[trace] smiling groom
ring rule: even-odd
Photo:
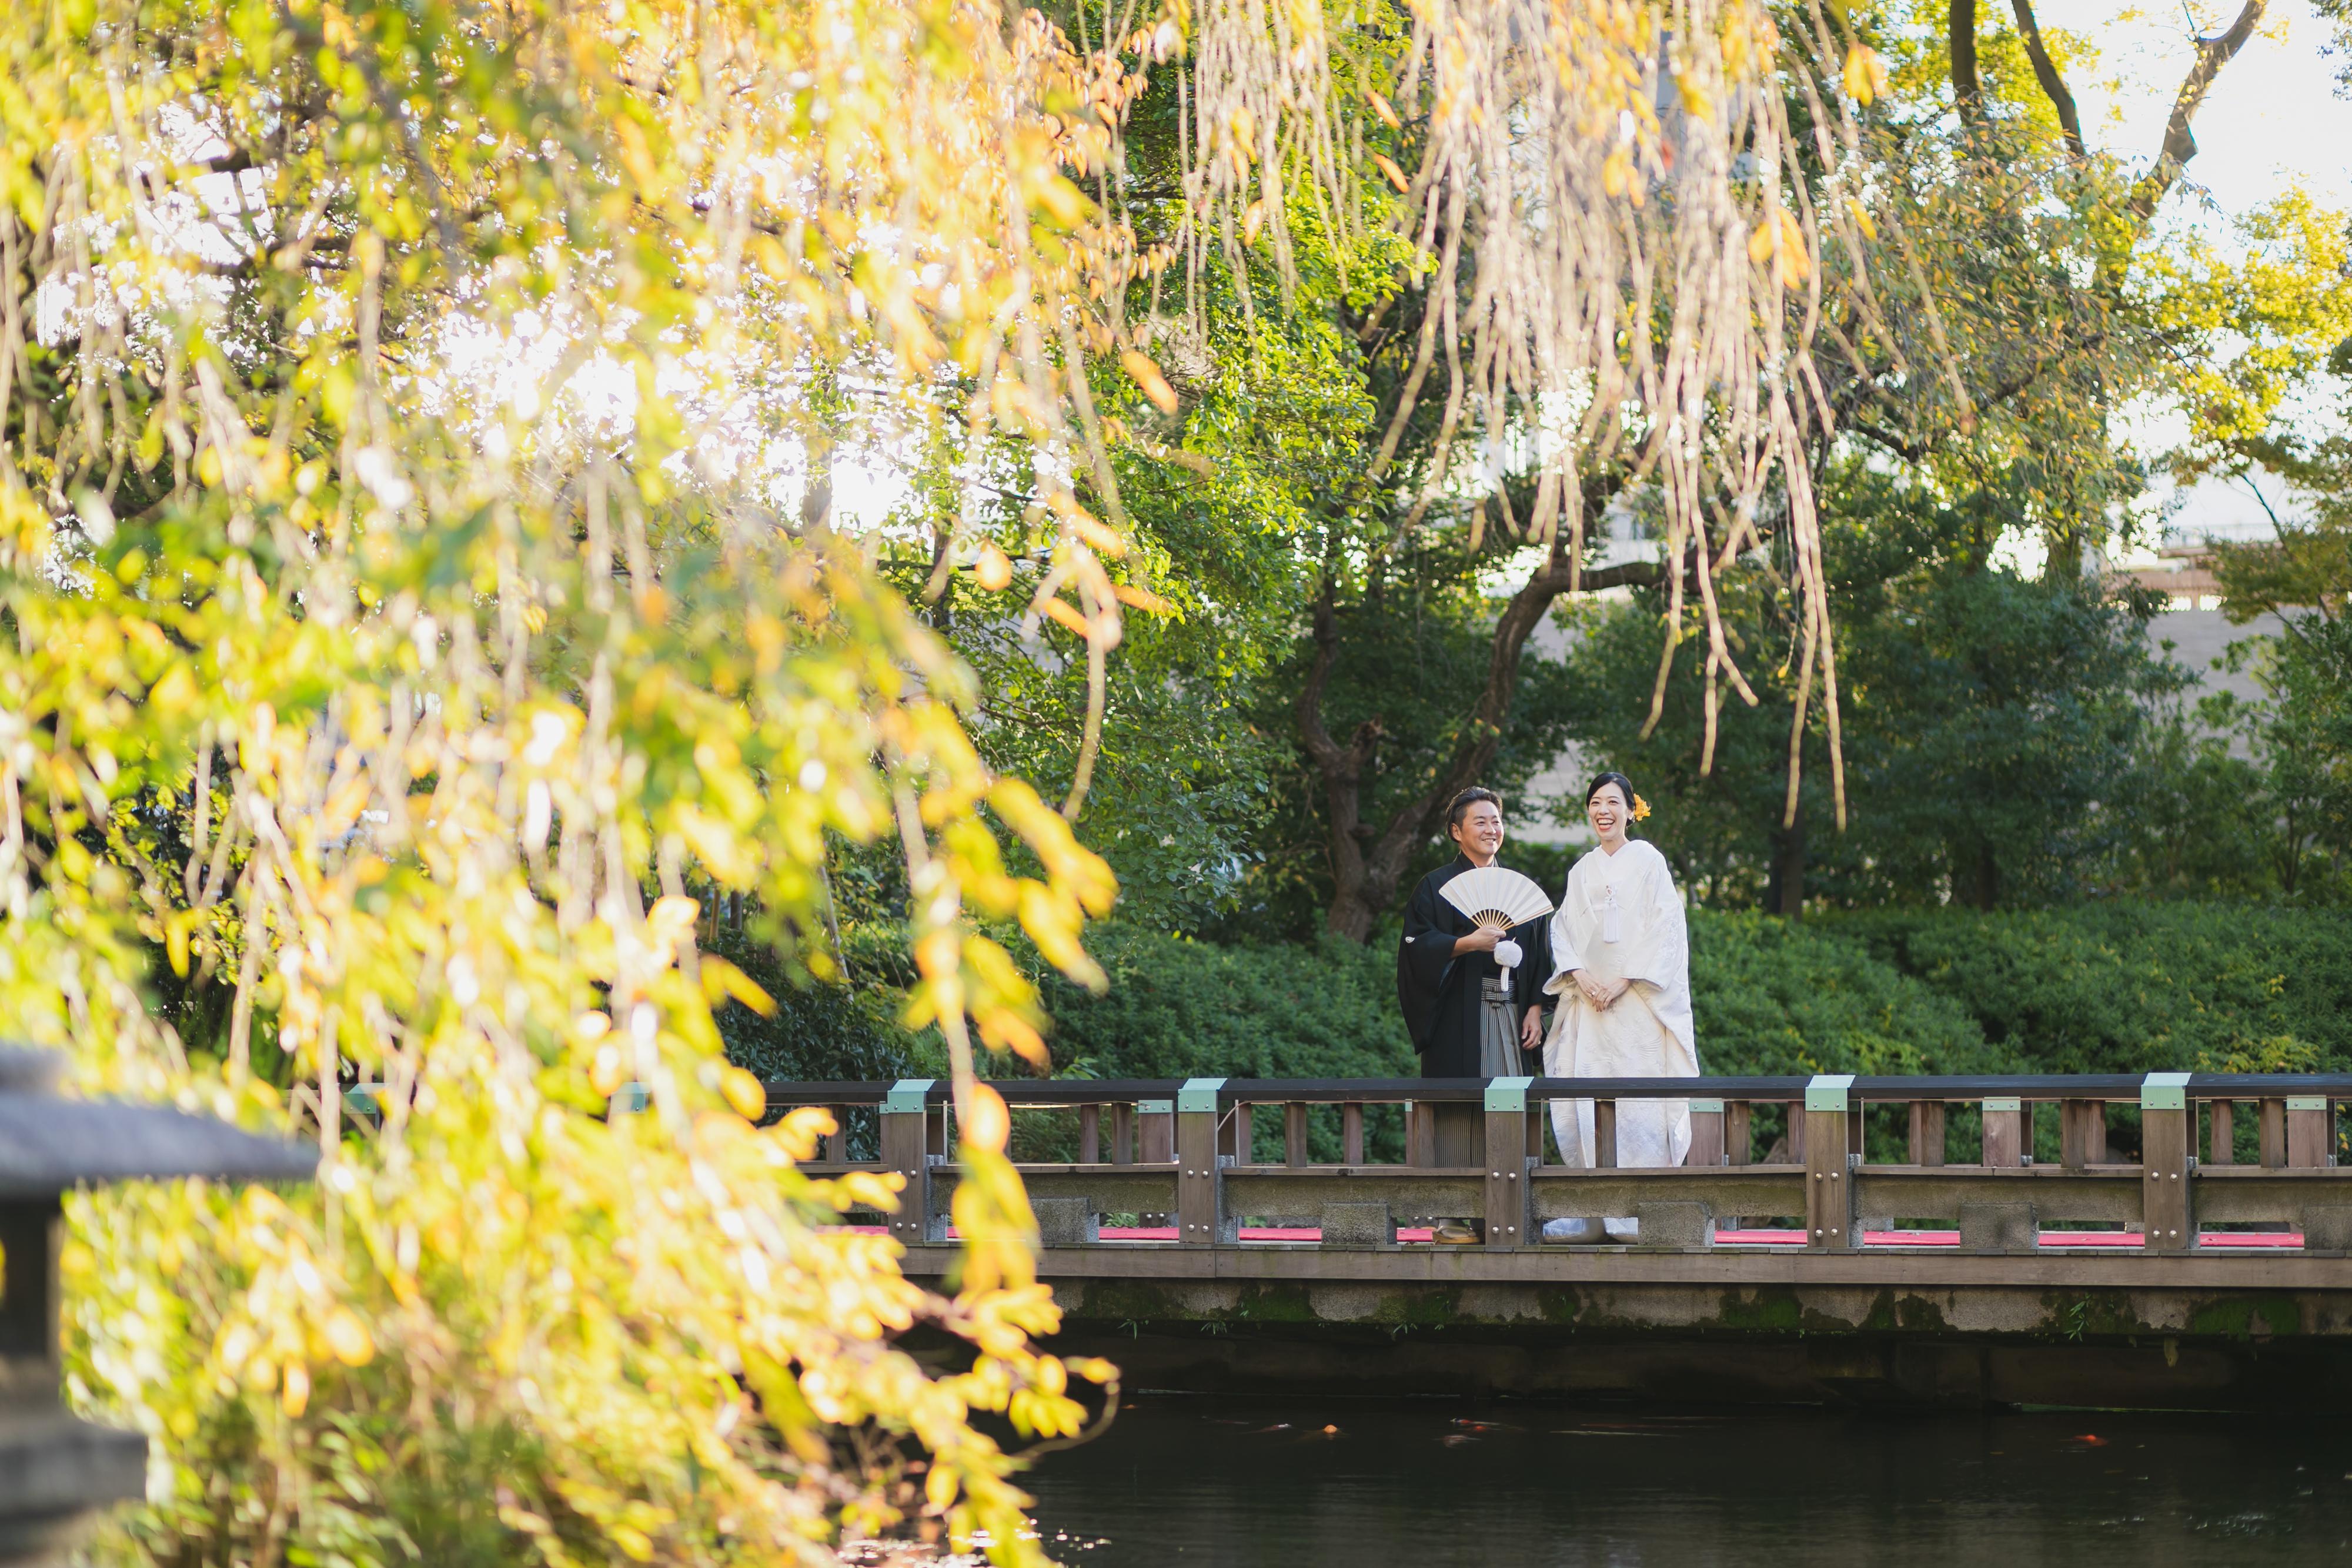
[[[1418,884],[1407,908],[1396,973],[1401,1008],[1425,1078],[1482,1078],[1526,1072],[1524,1054],[1539,1049],[1543,1039],[1542,989],[1549,966],[1522,962],[1529,954],[1549,957],[1548,930],[1540,919],[1509,930],[1482,929],[1442,895],[1444,886],[1465,872],[1495,864],[1506,834],[1497,794],[1475,786],[1459,793],[1448,806],[1448,832],[1460,852]],[[1483,1163],[1484,1109],[1476,1103],[1424,1106],[1433,1124],[1435,1165],[1466,1168]],[[1436,1228],[1435,1239],[1462,1245],[1481,1239],[1475,1225],[1449,1219]]]

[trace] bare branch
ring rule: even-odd
[[[2021,33],[2039,84],[2053,106],[2071,151],[2077,159],[2087,158],[2087,151],[2075,102],[2044,43],[2031,0],[2011,0],[2012,9]]]
[[[2219,71],[2242,48],[2252,37],[2266,8],[2266,0],[2247,0],[2231,28],[2217,37],[2199,38],[2197,57],[2179,89],[2167,126],[2163,145],[2155,167],[2136,184],[2128,209],[2144,223],[2178,179],[2181,169],[2199,151],[2190,124]]]

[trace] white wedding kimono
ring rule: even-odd
[[[1554,973],[1545,988],[1560,998],[1544,1049],[1544,1072],[1552,1077],[1645,1078],[1697,1076],[1685,909],[1665,859],[1653,844],[1633,839],[1612,855],[1596,847],[1573,865],[1551,925]],[[1617,1161],[1620,1167],[1679,1166],[1691,1145],[1691,1124],[1687,1101],[1619,1101],[1617,1104]],[[1591,1101],[1554,1103],[1554,1129],[1566,1165],[1592,1167],[1594,1115]],[[1633,982],[1607,1010],[1596,1009],[1570,976],[1579,968],[1601,981]]]

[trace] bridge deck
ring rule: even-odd
[[[2336,1164],[2352,1076],[2156,1075],[1987,1079],[1006,1082],[1018,1163],[1040,1226],[1040,1270],[1064,1311],[1068,1345],[1106,1354],[1156,1385],[1461,1387],[1768,1399],[1877,1398],[1949,1406],[2034,1402],[2242,1408],[2352,1396],[2352,1169]],[[945,1084],[772,1084],[774,1103],[873,1108],[879,1158],[852,1162],[845,1124],[813,1169],[895,1171],[907,1194],[887,1223],[914,1276],[951,1279],[958,1256],[948,1227],[957,1180]],[[1697,1135],[1684,1166],[1640,1170],[1613,1165],[1620,1103],[1687,1097]],[[1560,1165],[1543,1111],[1562,1101],[1593,1105],[1598,1166]],[[1547,1245],[1547,1219],[1635,1218],[1635,1244]],[[1368,1160],[1367,1112],[1404,1106],[1403,1162]],[[1427,1217],[1470,1222],[1475,1245],[1433,1244]],[[2057,1113],[2056,1137],[2036,1142],[2036,1112]]]

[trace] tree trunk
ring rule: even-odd
[[[1964,124],[1973,127],[1981,120],[1983,112],[1977,41],[1977,15],[1975,0],[1951,0],[1948,8],[1948,63],[1956,109]]]
[[[2071,587],[2079,585],[2084,573],[2084,528],[2079,521],[2068,521],[2053,527],[2047,536],[2047,551],[2042,580],[2047,585]]]
[[[2000,889],[1999,866],[1991,843],[1978,840],[1970,843],[1955,843],[1952,848],[1953,895],[1956,904],[1989,912],[1998,906]]]
[[[1801,800],[1793,824],[1773,834],[1774,855],[1766,904],[1779,915],[1792,920],[1802,918],[1807,846],[1806,840],[1806,819]]]
[[[1294,709],[1300,734],[1323,785],[1334,889],[1326,925],[1333,934],[1362,944],[1381,914],[1393,905],[1402,876],[1417,852],[1435,836],[1453,796],[1474,784],[1494,759],[1508,714],[1526,642],[1555,600],[1569,590],[1572,573],[1563,548],[1557,544],[1547,560],[1507,602],[1497,619],[1486,677],[1469,709],[1469,719],[1449,757],[1431,773],[1427,788],[1398,809],[1378,830],[1363,821],[1363,788],[1382,728],[1379,717],[1365,721],[1343,746],[1328,731],[1321,712],[1322,697],[1339,653],[1340,639],[1329,575],[1315,608],[1312,632],[1316,652]],[[1633,562],[1575,575],[1580,591],[1661,581],[1665,569],[1656,562]]]

